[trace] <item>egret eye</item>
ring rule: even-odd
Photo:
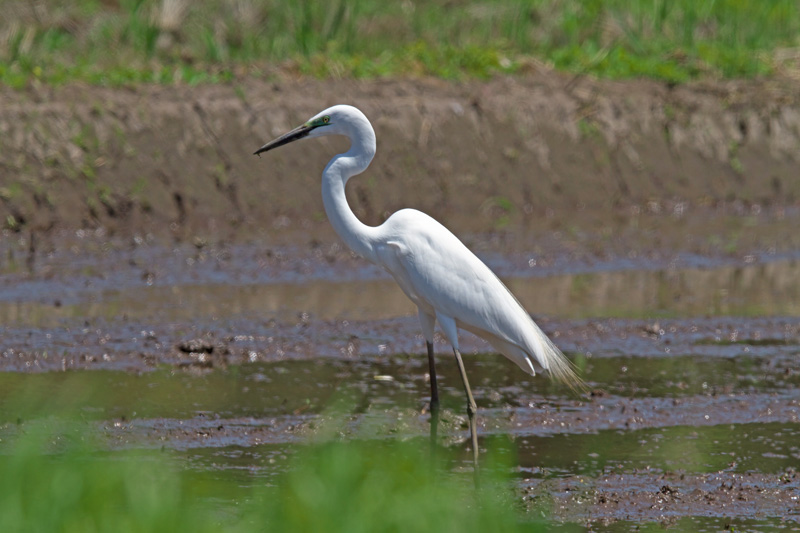
[[[326,115],[322,117],[322,123],[324,124],[328,124],[330,120],[330,117]]]

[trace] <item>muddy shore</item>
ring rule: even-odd
[[[0,204],[6,229],[36,235],[27,245],[34,250],[59,248],[64,238],[76,246],[75,231],[101,231],[108,238],[190,242],[265,242],[275,245],[336,242],[323,213],[318,181],[323,164],[346,143],[335,138],[296,144],[261,159],[251,156],[254,149],[333,103],[353,103],[362,108],[375,125],[379,151],[367,174],[354,180],[347,193],[358,217],[374,225],[401,207],[413,207],[432,214],[461,236],[494,233],[504,251],[554,246],[603,254],[655,250],[686,250],[702,254],[799,249],[800,186],[800,101],[789,81],[708,82],[672,87],[652,82],[609,82],[544,71],[522,77],[458,83],[429,80],[361,82],[343,81],[244,81],[227,86],[107,88],[75,86],[0,92]]]
[[[793,88],[771,81],[704,83],[671,88],[651,82],[615,83],[541,72],[525,77],[456,84],[430,80],[387,82],[252,81],[217,87],[145,87],[121,90],[75,86],[0,92],[0,320],[0,444],[24,429],[29,418],[67,412],[101,434],[110,452],[123,448],[169,449],[188,467],[224,472],[245,485],[269,482],[293,451],[326,425],[328,403],[344,394],[355,407],[340,432],[347,438],[425,438],[428,429],[426,365],[414,309],[381,270],[352,255],[329,229],[319,194],[319,174],[328,157],[345,145],[333,139],[297,144],[258,160],[252,150],[332,103],[356,103],[373,120],[380,150],[368,173],[353,180],[347,192],[357,216],[374,225],[400,207],[417,207],[444,222],[499,273],[554,341],[576,362],[589,388],[579,396],[544,379],[527,377],[470,334],[462,338],[484,438],[505,434],[519,453],[517,494],[531,516],[541,512],[595,531],[629,531],[646,521],[686,530],[797,528],[800,521],[800,365],[800,103]],[[436,337],[443,392],[443,445],[467,453],[462,391],[443,339]]]

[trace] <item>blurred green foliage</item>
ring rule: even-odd
[[[383,442],[367,441],[329,442],[301,451],[295,459],[293,467],[282,480],[271,506],[261,507],[268,514],[257,522],[279,524],[282,531],[374,532],[379,531],[392,532],[411,531],[445,533],[497,531],[546,531],[543,523],[519,522],[520,517],[511,502],[512,490],[508,477],[509,463],[505,461],[488,462],[481,470],[483,484],[477,493],[473,486],[471,472],[456,474],[434,462],[422,442],[388,440]]]
[[[123,532],[216,531],[208,513],[199,506],[191,495],[191,489],[177,470],[159,454],[146,455],[130,453],[116,455],[102,454],[87,442],[76,426],[69,427],[58,421],[59,430],[54,430],[52,421],[27,424],[25,430],[0,456],[0,530],[19,532],[74,532],[89,533],[105,531]]]
[[[50,419],[26,424],[23,430],[0,453],[0,530],[19,532],[139,532],[222,531],[246,533],[251,531],[334,532],[417,532],[542,531],[542,524],[520,522],[517,510],[511,505],[507,462],[484,468],[486,482],[479,494],[474,491],[471,474],[456,474],[433,463],[425,445],[395,441],[331,441],[302,448],[293,459],[289,470],[278,478],[276,486],[234,490],[241,499],[219,497],[224,487],[211,471],[190,473],[180,468],[167,452],[152,451],[102,452],[84,424],[67,424]]]
[[[543,61],[564,70],[614,78],[645,77],[680,82],[699,77],[745,77],[768,75],[787,68],[798,69],[796,48],[800,47],[800,3],[794,0],[585,0],[573,2],[558,0],[451,0],[384,2],[373,0],[316,0],[296,2],[273,0],[76,0],[72,2],[5,0],[0,25],[0,81],[20,88],[36,80],[54,85],[75,79],[97,84],[117,85],[141,82],[174,83],[201,83],[227,81],[244,76],[267,77],[276,72],[324,77],[354,77],[358,78],[428,76],[459,79],[517,72]]]

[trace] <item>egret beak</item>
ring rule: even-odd
[[[309,124],[304,124],[264,145],[256,151],[255,150],[254,155],[260,155],[260,154],[287,144],[305,137],[316,127]]]

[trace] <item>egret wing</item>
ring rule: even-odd
[[[432,310],[454,319],[459,326],[484,338],[525,371],[532,374],[534,369],[532,363],[549,370],[554,376],[567,382],[574,382],[576,378],[568,361],[533,321],[514,296],[488,267],[448,230],[434,219],[418,211],[402,210],[393,215],[383,226],[386,231],[383,251],[380,255],[386,269],[391,273],[405,293],[423,310]]]

